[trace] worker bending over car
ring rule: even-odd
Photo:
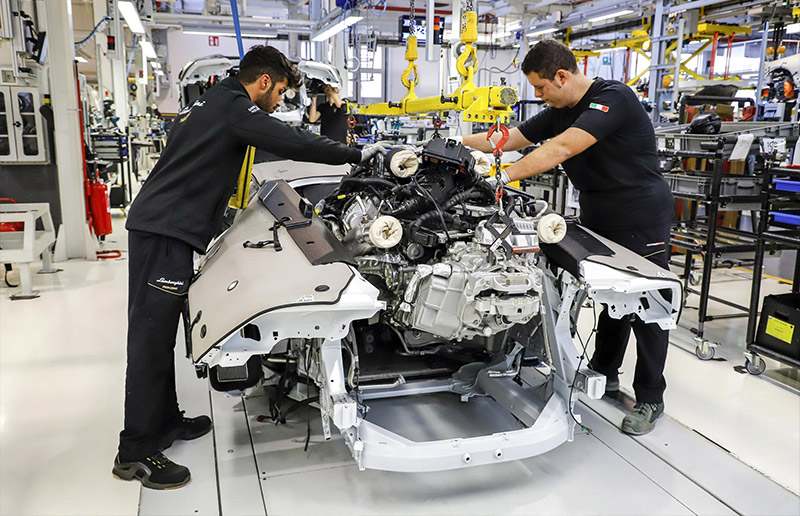
[[[503,150],[517,150],[539,142],[543,144],[490,180],[504,184],[548,171],[560,164],[573,184],[580,192],[580,222],[587,228],[637,253],[663,268],[668,269],[668,250],[675,200],[659,171],[655,136],[652,124],[638,98],[628,86],[618,81],[588,78],[579,72],[574,55],[566,46],[554,40],[542,40],[530,50],[523,61],[522,69],[537,96],[550,106],[511,130]],[[619,390],[619,371],[632,327],[637,343],[637,358],[633,384],[637,402],[631,412],[624,417],[621,428],[626,433],[640,435],[651,431],[664,410],[663,394],[667,385],[663,375],[668,345],[668,331],[634,318],[612,319],[605,308],[599,318],[594,353],[590,363],[592,368],[607,377],[606,392]],[[486,152],[493,150],[484,133],[462,137],[464,145]]]
[[[129,234],[129,301],[124,424],[113,468],[114,476],[127,480],[139,480],[145,487],[159,489],[179,488],[191,481],[188,468],[170,461],[162,452],[176,440],[189,440],[203,436],[211,430],[211,420],[206,416],[188,418],[179,410],[175,385],[174,352],[176,333],[193,271],[193,252],[204,254],[209,243],[220,231],[224,212],[233,195],[239,208],[246,207],[254,147],[263,149],[282,158],[335,165],[364,162],[386,150],[376,144],[360,150],[298,128],[291,127],[269,115],[279,106],[283,92],[301,85],[298,72],[281,52],[269,46],[254,46],[241,60],[238,75],[223,80],[178,114],[161,157],[134,201],[126,224]]]

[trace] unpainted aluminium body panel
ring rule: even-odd
[[[196,362],[212,347],[258,315],[270,311],[289,306],[335,304],[355,274],[347,264],[341,263],[313,266],[292,239],[285,228],[278,229],[283,250],[277,253],[271,244],[261,248],[244,248],[243,243],[272,240],[272,227],[276,220],[260,202],[253,202],[239,217],[234,224],[211,248],[200,266],[200,275],[192,285],[188,293],[191,327],[192,358]]]

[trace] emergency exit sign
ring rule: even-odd
[[[219,46],[219,37],[217,36],[208,36],[208,42],[209,46]]]

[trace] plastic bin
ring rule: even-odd
[[[793,225],[800,226],[800,213],[794,212],[780,212],[774,211],[769,213],[772,215],[775,222],[780,223]]]
[[[800,294],[782,294],[765,296],[756,338],[757,344],[774,352],[796,360],[800,360]]]
[[[727,155],[732,151],[738,136],[744,134],[752,134],[757,138],[761,137],[772,138],[797,138],[800,133],[800,129],[797,123],[787,122],[778,123],[772,122],[722,122],[720,134],[712,135],[705,135],[687,134],[689,124],[657,128],[655,132],[659,149],[665,149],[691,151],[705,151],[701,144],[705,142],[716,141],[723,137],[725,143],[723,152]],[[753,146],[757,149],[757,141],[753,140]]]
[[[788,180],[774,179],[773,182],[777,190],[792,192],[800,192],[800,181]]]
[[[763,183],[763,178],[753,176],[731,175],[723,175],[720,179],[720,186],[719,195],[727,197],[746,196],[750,197],[760,195]],[[708,175],[664,174],[664,178],[668,180],[672,192],[676,194],[710,195],[713,182],[712,176]]]

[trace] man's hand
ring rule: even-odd
[[[495,189],[499,186],[503,186],[511,182],[509,177],[505,170],[502,170],[500,173],[490,177],[485,178],[485,180],[491,187]]]
[[[384,155],[388,152],[382,145],[378,144],[369,144],[364,147],[361,151],[361,159],[360,164],[364,164],[369,161],[379,153]]]

